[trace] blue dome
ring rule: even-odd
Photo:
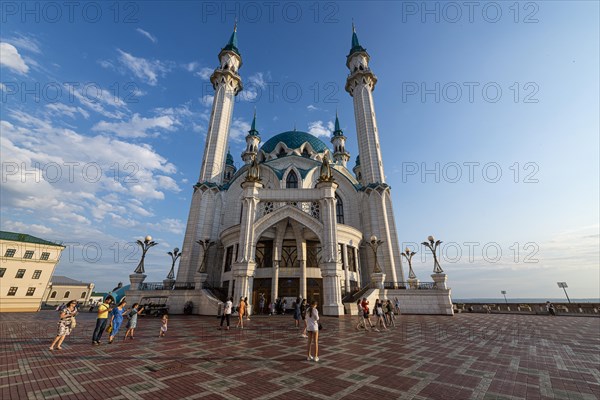
[[[326,144],[316,137],[308,133],[299,131],[287,131],[274,136],[264,143],[261,148],[266,153],[271,153],[275,148],[279,142],[283,142],[289,149],[299,149],[303,143],[308,142],[317,153],[321,153],[329,149]]]

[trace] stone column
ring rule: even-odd
[[[342,263],[345,276],[346,289],[346,293],[348,293],[351,291],[350,286],[350,280],[349,267],[347,253],[347,246],[346,244],[342,244]]]
[[[324,315],[340,316],[344,314],[341,293],[340,283],[341,273],[337,258],[337,225],[335,211],[335,191],[338,185],[332,181],[320,181],[316,187],[322,191],[321,196],[321,213],[324,230],[322,237],[323,265],[322,263],[321,272],[323,279],[323,311]]]
[[[447,275],[444,273],[435,273],[431,275],[438,289],[442,289],[443,290],[447,289],[447,283],[446,285],[447,279]]]
[[[307,264],[306,260],[299,260],[300,264],[300,286],[299,290],[300,296],[304,299],[306,299],[307,293],[307,286],[306,282],[307,268],[306,264]]]
[[[130,282],[130,290],[140,290],[140,287],[143,282],[147,276],[148,275],[135,273],[130,275],[129,274]]]
[[[374,288],[380,289],[384,289],[384,284],[386,276],[386,274],[384,273],[377,273],[373,272],[375,273],[371,273],[371,282],[374,286]]]
[[[278,296],[278,289],[279,267],[279,260],[274,260],[273,265],[272,283],[271,298],[271,302],[275,303],[274,302],[275,300]]]

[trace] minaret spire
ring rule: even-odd
[[[249,165],[254,159],[258,154],[258,147],[261,141],[260,135],[256,127],[256,108],[255,108],[252,122],[251,127],[246,138],[246,149],[242,152],[241,156],[244,162]]]
[[[345,142],[347,138],[344,135],[342,130],[341,130],[337,111],[336,109],[335,128],[331,141],[334,149],[333,158],[337,163],[345,167],[350,158],[350,154],[346,151],[345,146]]]

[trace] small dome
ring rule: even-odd
[[[329,149],[326,144],[318,138],[308,133],[299,131],[287,131],[274,136],[268,140],[262,145],[261,150],[267,154],[273,152],[279,142],[283,142],[289,149],[299,149],[305,142],[309,142],[315,152],[320,153],[324,152]]]

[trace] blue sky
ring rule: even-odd
[[[392,186],[395,216],[402,244],[419,243],[431,233],[446,243],[442,261],[455,297],[498,297],[502,289],[514,297],[561,297],[556,281],[567,281],[571,297],[599,297],[599,81],[598,2],[475,2],[471,10],[461,3],[429,2],[368,2],[279,3],[275,8],[255,2],[203,2],[89,3],[70,10],[60,3],[3,3],[1,42],[2,229],[70,243],[55,273],[93,282],[103,291],[128,278],[139,257],[131,242],[149,233],[161,244],[150,251],[147,260],[148,281],[163,280],[171,264],[166,252],[182,243],[192,187],[198,177],[212,94],[208,77],[217,64],[217,54],[229,38],[236,15],[245,89],[237,99],[229,144],[237,164],[255,106],[262,140],[295,126],[329,141],[336,108],[354,161],[357,151],[352,99],[344,89],[353,18],[360,41],[371,56],[371,66],[379,79],[374,95],[387,182]],[[430,281],[432,261],[420,247],[413,266],[421,281]]]

